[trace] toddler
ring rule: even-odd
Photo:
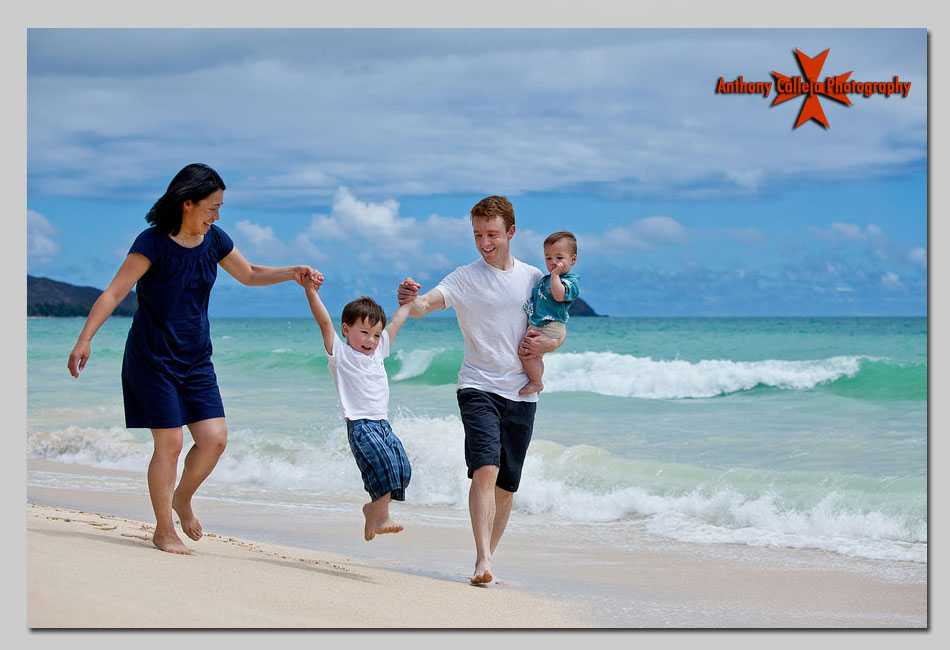
[[[566,326],[570,306],[579,294],[578,277],[570,272],[577,259],[576,237],[569,231],[559,231],[548,236],[544,242],[544,254],[546,267],[549,272],[532,290],[531,296],[525,303],[524,308],[529,320],[527,331],[535,331],[558,342],[558,348],[566,338]],[[542,377],[544,368],[541,356],[522,360],[529,381],[519,390],[519,394],[540,393],[543,389]]]

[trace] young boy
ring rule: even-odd
[[[579,292],[578,277],[569,271],[576,262],[577,252],[575,235],[568,231],[559,231],[548,236],[544,242],[544,254],[546,267],[549,272],[532,291],[531,297],[525,302],[524,308],[529,320],[528,331],[537,331],[549,338],[556,340],[559,347],[566,338],[566,325],[569,307],[578,296]],[[520,389],[519,394],[539,393],[543,390],[542,376],[544,367],[541,356],[522,361],[522,363],[530,381]]]
[[[333,376],[347,428],[349,445],[362,475],[364,486],[372,501],[361,508],[365,518],[364,537],[368,542],[378,534],[397,533],[404,529],[390,518],[389,505],[391,500],[403,501],[411,475],[410,463],[401,442],[393,433],[387,420],[389,395],[388,378],[382,361],[388,356],[391,344],[407,317],[411,306],[407,303],[397,309],[387,326],[384,310],[371,298],[362,297],[347,304],[342,312],[342,331],[345,343],[337,336],[328,312],[317,292],[323,281],[323,275],[315,271],[302,281],[312,313],[322,333],[330,371]]]

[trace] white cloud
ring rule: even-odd
[[[294,239],[294,243],[297,248],[304,253],[311,264],[328,260],[329,256],[317,246],[313,242],[307,233],[298,233]]]
[[[643,241],[653,244],[686,244],[686,229],[673,218],[662,216],[646,217],[635,222],[632,229]]]
[[[910,249],[891,238],[877,224],[869,223],[862,229],[859,225],[851,223],[836,222],[829,225],[827,229],[811,228],[815,236],[834,245],[849,244],[863,245],[868,256],[887,263],[905,265],[911,263],[926,265],[926,250],[918,246]]]
[[[346,239],[346,234],[339,220],[326,215],[314,215],[306,231],[302,233],[308,240],[315,240],[319,242],[326,239]]]
[[[905,288],[899,276],[895,273],[890,271],[883,274],[880,281],[881,286],[886,290],[897,291],[903,291]]]
[[[341,186],[335,192],[330,215],[314,215],[305,231],[297,235],[294,241],[303,250],[309,254],[327,259],[330,250],[344,244],[357,249],[361,263],[374,267],[395,262],[400,269],[407,266],[443,267],[448,260],[441,249],[464,247],[472,242],[471,226],[467,218],[454,218],[431,214],[425,220],[399,216],[399,203],[391,199],[378,202],[360,200],[350,189]]]
[[[310,264],[355,259],[369,271],[393,268],[421,273],[426,269],[443,269],[451,264],[450,255],[461,250],[471,251],[472,231],[468,218],[453,218],[432,214],[424,219],[399,216],[399,203],[393,199],[377,202],[361,200],[345,186],[336,190],[330,214],[313,214],[306,229],[293,235],[288,245],[279,240],[272,227],[244,220],[235,223],[234,228],[242,246],[246,245],[252,253],[269,258],[290,254],[301,255]]]
[[[242,220],[235,223],[235,228],[241,236],[242,241],[247,243],[251,251],[255,253],[268,255],[281,253],[285,248],[275,235],[272,226],[262,226],[247,220]]]
[[[853,241],[863,241],[867,239],[867,232],[862,232],[860,226],[853,224],[849,224],[837,222],[830,225],[830,232],[825,236],[833,240],[838,239]]]
[[[352,240],[364,240],[385,245],[390,248],[404,251],[414,247],[421,233],[413,231],[417,221],[413,218],[398,218],[399,203],[389,198],[381,203],[365,202],[359,200],[344,186],[336,191],[332,209],[334,218],[338,221],[339,227]]]
[[[466,217],[461,218],[445,217],[433,214],[424,221],[420,222],[420,229],[426,237],[443,242],[458,242],[462,244],[473,244],[473,232],[470,220]]]
[[[658,196],[751,195],[807,179],[872,178],[926,160],[926,93],[912,91],[907,100],[869,101],[848,110],[847,120],[827,107],[836,138],[811,124],[790,131],[797,109],[784,104],[771,110],[765,98],[718,96],[708,90],[713,79],[741,71],[768,79],[771,68],[791,72],[796,64],[787,44],[793,41],[809,52],[831,38],[836,44],[825,66],[832,70],[860,61],[865,68],[892,69],[898,52],[902,78],[926,88],[926,40],[913,30],[794,30],[777,40],[773,32],[758,30],[302,30],[39,30],[28,39],[29,182],[32,193],[75,196],[106,192],[153,192],[153,181],[190,158],[198,140],[210,162],[223,161],[243,175],[239,191],[259,202],[279,200],[300,205],[324,204],[340,184],[365,197],[494,192],[510,194],[568,189],[582,185],[594,192]],[[170,87],[199,88],[227,110],[180,104]]]
[[[29,259],[39,262],[50,262],[58,255],[60,248],[54,237],[59,231],[44,215],[32,210],[27,210],[27,251]]]
[[[688,230],[674,219],[664,216],[653,216],[634,221],[631,225],[615,227],[606,231],[601,235],[588,235],[584,237],[585,247],[594,250],[603,252],[622,253],[633,250],[643,251],[671,245],[686,245],[689,241]]]
[[[739,187],[745,189],[754,191],[758,189],[764,177],[764,172],[761,170],[752,170],[750,171],[727,171],[727,177],[735,183]]]
[[[844,241],[861,242],[872,244],[877,244],[889,240],[880,227],[872,223],[868,223],[863,230],[859,225],[850,223],[834,222],[829,225],[828,230],[816,230],[816,234],[823,239],[833,242],[840,242]]]

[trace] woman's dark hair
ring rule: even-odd
[[[185,201],[190,200],[196,203],[218,190],[225,190],[226,186],[218,173],[206,164],[194,163],[186,166],[173,178],[163,196],[157,200],[146,216],[146,220],[161,232],[177,236],[180,229],[182,220],[182,207]]]

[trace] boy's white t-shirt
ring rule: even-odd
[[[388,332],[383,330],[378,346],[369,356],[354,349],[334,332],[332,355],[328,355],[328,365],[334,380],[341,408],[346,419],[351,420],[365,419],[380,420],[388,418],[389,389],[387,376],[383,361],[390,353],[390,341]]]
[[[458,389],[469,387],[493,393],[514,401],[537,401],[537,394],[519,395],[518,391],[529,381],[517,351],[526,330],[528,320],[523,307],[533,288],[544,275],[539,269],[515,259],[513,267],[508,270],[499,270],[480,258],[471,264],[457,268],[440,282],[436,287],[444,298],[445,305],[455,309],[464,340],[465,354],[458,378]]]

